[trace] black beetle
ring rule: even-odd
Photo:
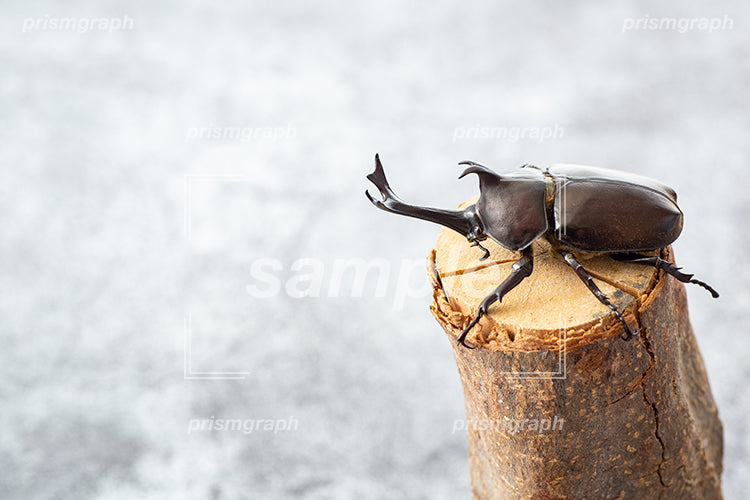
[[[705,288],[716,298],[718,294],[714,289],[659,257],[634,253],[660,249],[675,241],[682,229],[683,215],[677,204],[675,190],[647,177],[603,168],[573,165],[557,165],[544,170],[528,164],[511,173],[499,175],[482,165],[467,160],[458,164],[469,165],[459,177],[472,173],[479,176],[480,194],[478,201],[462,210],[443,210],[410,205],[401,201],[390,188],[377,153],[375,171],[366,177],[378,188],[384,199],[379,201],[365,191],[366,195],[375,206],[386,211],[438,223],[464,235],[471,243],[485,251],[481,261],[489,256],[489,251],[479,243],[488,237],[507,249],[520,252],[520,258],[513,264],[511,273],[479,306],[477,315],[459,335],[458,342],[467,347],[465,340],[468,333],[495,301],[499,301],[533,271],[532,242],[541,237],[545,238],[551,246],[576,273],[598,300],[611,309],[624,326],[623,338],[627,340],[639,334],[630,328],[618,310],[598,287],[574,256],[574,252],[606,253],[618,261],[650,265],[663,270],[682,282],[697,284]]]

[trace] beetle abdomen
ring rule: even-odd
[[[629,183],[620,179],[590,178],[585,179],[563,177],[559,169],[554,176],[556,184],[554,207],[554,237],[565,245],[575,249],[594,252],[638,251],[653,250],[667,246],[679,236],[682,228],[682,214],[673,197],[671,189],[656,189],[652,185]]]

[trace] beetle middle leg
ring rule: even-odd
[[[633,337],[638,335],[638,331],[631,330],[629,326],[617,308],[611,303],[606,295],[599,288],[588,273],[577,260],[572,253],[558,249],[557,251],[563,258],[566,263],[575,271],[578,276],[584,283],[599,301],[613,311],[616,316],[624,326],[625,331],[622,337],[625,340],[629,340]]]
[[[715,299],[719,297],[718,292],[705,282],[693,278],[693,274],[688,274],[680,272],[680,268],[676,267],[669,262],[656,256],[647,256],[635,253],[617,253],[609,255],[615,260],[622,262],[636,263],[640,264],[649,265],[663,270],[683,283],[691,283],[696,284],[708,290]]]
[[[521,258],[513,264],[511,273],[499,286],[480,303],[477,314],[475,317],[461,333],[457,339],[457,342],[468,348],[473,348],[465,343],[465,338],[471,329],[488,310],[491,305],[497,301],[502,301],[503,296],[518,285],[523,279],[531,275],[533,268],[533,254],[530,246],[521,251]]]

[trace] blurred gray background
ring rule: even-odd
[[[723,293],[716,302],[701,288],[688,288],[690,313],[725,428],[724,492],[728,499],[750,496],[749,380],[748,161],[749,7],[737,1],[597,4],[586,2],[316,2],[4,2],[0,19],[0,190],[2,299],[0,303],[0,498],[9,499],[469,498],[466,433],[452,433],[454,421],[463,417],[463,396],[448,341],[429,313],[423,265],[439,227],[378,212],[363,197],[375,152],[379,152],[396,192],[410,202],[450,208],[478,192],[475,179],[457,181],[460,160],[471,159],[501,171],[523,164],[580,163],[628,170],[657,178],[676,188],[685,216],[684,232],[674,246],[678,263]],[[355,273],[335,271],[360,259],[380,263],[390,274],[368,273],[359,292]],[[643,29],[647,17],[697,19],[691,29]],[[212,420],[243,419],[253,431],[195,429]],[[721,19],[720,29],[701,29],[701,19]],[[75,30],[59,29],[63,18],[76,18]],[[120,19],[101,26],[90,18]],[[276,430],[251,428],[271,421]]]

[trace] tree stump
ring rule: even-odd
[[[456,344],[456,337],[475,315],[480,302],[506,277],[518,255],[487,240],[482,243],[492,252],[488,259],[480,262],[481,252],[452,230],[444,229],[427,261],[433,289],[432,312],[449,337],[464,389],[472,494],[474,499],[721,499],[722,428],[688,316],[684,285],[665,273],[643,265],[617,262],[605,255],[577,255],[596,283],[641,334],[628,342],[620,338],[624,329],[608,308],[601,304],[566,264],[550,253],[549,246],[543,239],[534,243],[534,272],[499,303],[495,303],[469,334],[467,341],[479,348],[471,350]],[[662,258],[672,260],[671,247],[662,250]]]

